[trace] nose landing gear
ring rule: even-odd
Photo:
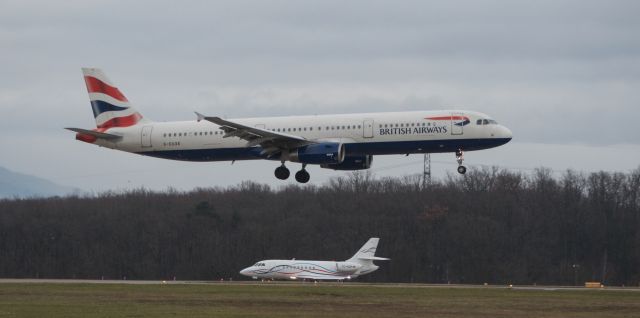
[[[276,168],[274,173],[276,177],[277,178],[281,180],[285,180],[290,176],[290,172],[288,168],[284,165],[284,162],[282,162],[282,165],[277,168]]]
[[[310,179],[310,174],[305,170],[306,164],[303,164],[302,169],[295,174],[295,179],[300,183],[307,183]]]
[[[464,175],[466,172],[466,167],[462,165],[463,163],[463,151],[460,147],[460,149],[456,150],[455,155],[456,155],[456,159],[459,165],[457,169],[457,172]]]

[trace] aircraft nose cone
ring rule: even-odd
[[[506,127],[503,126],[505,137],[505,138],[512,139],[512,131]]]
[[[246,268],[242,270],[239,273],[242,275],[246,276],[250,276],[249,272],[249,268]]]
[[[504,126],[500,125],[495,134],[495,137],[500,138],[507,139],[507,142],[511,140],[512,138],[512,134],[511,130]]]

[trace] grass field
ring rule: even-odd
[[[394,287],[345,284],[341,285],[289,284],[197,284],[152,284],[144,285],[110,284],[6,283],[0,285],[0,317],[301,317],[539,317],[640,317],[640,292],[626,291],[591,290],[529,290],[486,288],[407,287]]]

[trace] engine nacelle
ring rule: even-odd
[[[369,169],[373,160],[373,155],[363,155],[361,156],[346,156],[342,162],[338,164],[322,164],[320,168],[324,168],[336,170],[358,170]]]
[[[354,263],[348,262],[338,262],[337,264],[336,262],[337,271],[343,273],[354,273],[358,271],[362,266],[362,265]]]
[[[291,161],[309,164],[339,164],[344,161],[345,156],[344,145],[340,143],[326,142],[327,143],[310,144],[296,149],[289,153],[289,160]]]

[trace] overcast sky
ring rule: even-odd
[[[0,1],[0,166],[88,190],[120,189],[143,186],[156,189],[237,184],[244,179],[283,185],[273,177],[274,162],[198,163],[173,162],[109,150],[78,142],[64,127],[96,127],[79,67],[101,67],[145,117],[158,121],[195,119],[193,111],[230,117],[447,109],[468,109],[486,112],[513,131],[515,140],[503,147],[467,154],[467,165],[496,165],[524,172],[543,165],[560,172],[565,169],[623,171],[637,168],[640,163],[640,70],[640,2],[636,1],[168,1]],[[376,157],[373,172],[379,176],[421,173],[421,155]],[[453,154],[433,155],[435,176],[442,176],[456,168]],[[311,167],[312,182],[321,183],[332,177],[346,174]]]

